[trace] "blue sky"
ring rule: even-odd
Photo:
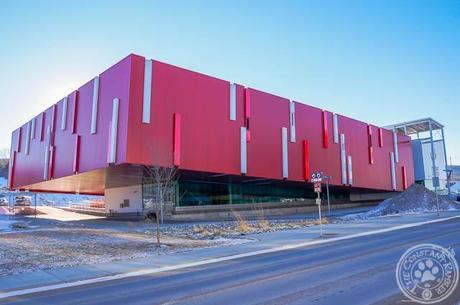
[[[9,147],[11,131],[129,53],[135,53],[236,82],[379,125],[383,125],[431,116],[446,126],[447,150],[454,163],[460,164],[460,142],[458,137],[460,128],[460,1],[386,1],[368,0],[332,1],[109,1],[2,1],[0,7],[0,105],[4,115],[0,121],[0,147]]]

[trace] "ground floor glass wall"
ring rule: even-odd
[[[316,198],[316,195],[311,188],[300,186],[277,185],[270,183],[227,183],[203,181],[180,181],[177,186],[176,203],[179,206],[213,205],[222,204],[261,203],[262,202],[285,202],[302,201]],[[348,198],[348,193],[335,191],[330,193],[331,199],[341,199]]]
[[[156,184],[148,181],[144,181],[142,185],[142,198],[143,210],[155,210],[160,209],[158,205],[160,201],[159,189]],[[172,187],[163,190],[164,194],[163,199],[164,200],[163,205],[175,205],[177,198],[177,187],[178,181]]]

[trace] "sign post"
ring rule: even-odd
[[[330,201],[329,190],[329,184],[331,177],[323,174],[323,179],[327,180],[326,181],[326,194],[327,198],[328,212],[328,216],[331,217]]]
[[[321,188],[322,174],[320,173],[313,173],[311,177],[311,182],[314,182],[314,190],[317,194],[316,203],[318,206],[319,217],[320,233],[320,237],[324,236],[323,235],[322,224],[321,205],[321,197],[320,199]]]
[[[437,216],[441,215],[440,214],[439,202],[438,195],[438,189],[440,185],[439,179],[439,175],[438,167],[433,167],[433,173],[436,174],[432,177],[432,181],[434,188],[436,197],[437,211]]]

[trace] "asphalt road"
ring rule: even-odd
[[[460,220],[456,219],[449,221],[348,240],[245,258],[167,273],[131,278],[28,295],[0,301],[0,304],[83,304],[87,305],[96,304],[124,305],[133,304],[262,304],[380,304],[412,304],[400,293],[395,280],[395,268],[398,260],[405,250],[414,245],[430,242],[446,247],[452,247],[460,256]],[[460,302],[460,286],[456,290],[443,304],[456,304]]]

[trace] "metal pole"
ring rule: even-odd
[[[435,190],[436,197],[437,209],[437,216],[441,215],[440,214],[440,211],[439,202],[437,188]]]
[[[163,213],[163,201],[161,201],[161,214],[160,212],[161,216],[161,224],[162,226],[164,222]]]
[[[331,217],[330,201],[329,190],[329,176],[326,181],[326,186],[327,196],[328,212],[328,216]]]
[[[158,208],[159,215],[157,215],[157,219],[159,217],[160,224],[163,225],[163,194],[161,189],[159,188],[161,187],[159,183],[158,182],[157,189],[157,198],[159,207]]]
[[[175,197],[176,199],[175,206],[180,206],[180,195],[179,186],[179,182],[180,181],[176,180],[175,185]]]
[[[34,195],[34,199],[35,213],[35,219],[37,216],[37,207],[36,192]]]
[[[322,227],[322,223],[321,208],[320,193],[318,193],[318,197],[319,203],[318,201],[319,216],[320,232],[320,237],[322,237],[323,233]]]
[[[228,183],[228,192],[229,200],[229,204],[233,204],[232,195],[232,188],[231,183]]]
[[[439,180],[436,179],[436,169],[435,156],[433,138],[433,134],[432,123],[430,119],[429,123],[430,143],[431,149],[432,169],[432,183],[434,187],[436,198],[437,209],[437,213],[438,217],[440,215],[439,208],[439,203],[437,191],[437,185],[439,184]]]
[[[159,218],[157,214],[156,216],[156,226],[157,228],[156,233],[157,237],[156,235],[157,239],[157,246],[160,246],[160,227]]]
[[[445,167],[446,175],[448,175],[448,165],[446,149],[445,142],[444,134],[444,130],[442,127],[441,130],[442,140],[444,153],[445,163]],[[449,179],[447,179],[447,183],[448,193],[449,197],[451,194],[451,190],[450,183]]]

